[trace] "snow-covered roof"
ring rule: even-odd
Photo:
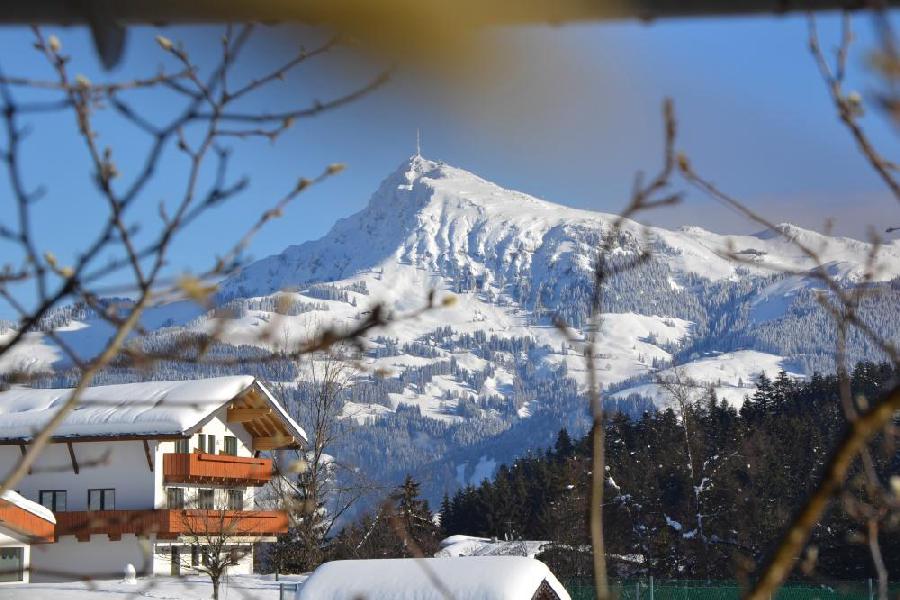
[[[305,433],[265,387],[252,376],[230,376],[197,380],[175,381],[153,381],[92,387],[85,390],[77,406],[54,431],[54,436],[60,438],[170,435],[184,435],[225,404],[255,384],[263,392],[265,397],[287,429],[299,440],[306,440]],[[0,440],[29,440],[48,422],[70,396],[72,389],[45,389],[15,388],[0,393]]]
[[[51,510],[37,503],[22,496],[16,492],[11,490],[7,490],[0,494],[0,501],[5,501],[17,507],[51,523],[56,523],[55,516]]]
[[[435,553],[435,557],[496,556],[524,556],[533,558],[543,550],[549,543],[548,541],[526,540],[509,541],[463,535],[452,535],[440,541],[440,550]]]
[[[353,600],[359,598],[370,600],[444,600],[446,595],[435,583],[429,575],[436,578],[454,600],[530,600],[545,579],[561,600],[571,600],[566,590],[542,562],[524,557],[504,556],[449,558],[353,560],[328,562],[318,567],[300,589],[299,600],[308,600],[327,598],[334,600]]]

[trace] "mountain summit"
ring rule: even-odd
[[[557,272],[588,271],[597,244],[616,216],[570,208],[499,187],[464,170],[414,154],[383,180],[363,210],[337,222],[324,238],[298,245],[249,265],[223,285],[227,296],[258,296],[319,282],[342,280],[368,270],[382,270],[398,263],[412,265],[442,275],[466,272],[490,285],[520,277],[539,278]],[[834,272],[852,279],[859,276],[871,245],[847,238],[832,238],[785,223],[779,232],[764,232],[754,235],[722,236],[694,226],[678,229],[648,228],[653,251],[665,258],[676,280],[687,273],[715,281],[735,276],[737,266],[722,255],[729,245],[757,264],[748,268],[761,276],[772,268],[813,268],[812,262],[785,238],[797,238],[821,252],[822,260],[832,266]],[[900,275],[900,244],[896,242],[882,249],[882,269],[877,279],[884,280]],[[623,251],[637,250],[643,242],[644,228],[631,220],[624,226]]]

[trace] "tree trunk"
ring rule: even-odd
[[[219,600],[219,577],[211,577],[211,580],[213,589],[212,600]]]

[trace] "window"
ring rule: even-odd
[[[39,490],[39,503],[54,512],[59,512],[66,511],[67,498],[67,494],[65,490]]]
[[[199,545],[191,545],[191,566],[199,566],[200,549]]]
[[[189,438],[183,438],[175,441],[175,453],[190,453],[190,442]]]
[[[216,436],[209,434],[198,434],[198,445],[200,452],[212,454],[216,454]]]
[[[227,508],[230,510],[236,510],[238,511],[243,510],[244,499],[243,494],[243,490],[237,489],[227,490]]]
[[[0,547],[0,582],[16,582],[23,581],[24,567],[24,549],[21,547]]]
[[[167,488],[167,507],[171,509],[179,509],[184,508],[184,488]]]
[[[115,510],[115,489],[88,489],[88,510]]]
[[[198,508],[201,509],[211,510],[214,509],[214,490],[210,489],[199,489],[198,492]]]
[[[225,454],[235,456],[237,455],[237,438],[233,436],[225,436],[224,439],[225,450]]]

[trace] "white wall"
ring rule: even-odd
[[[154,573],[158,575],[169,575],[171,572],[171,550],[172,544],[165,542],[161,542],[156,545],[156,550],[154,556]],[[248,574],[253,574],[253,548],[251,544],[235,544],[238,546],[249,547],[250,551],[246,554],[242,556],[237,565],[228,568],[227,572],[229,575]],[[181,575],[188,575],[196,572],[189,568],[191,553],[191,546],[189,543],[183,544],[177,541],[174,545],[180,548],[181,556],[180,555]]]
[[[30,562],[30,546],[22,541],[17,535],[3,527],[0,527],[0,548],[7,547],[19,547],[23,549],[23,569],[22,582],[29,582],[29,574],[28,569]],[[0,586],[6,583],[16,583],[14,582],[0,582]]]
[[[237,455],[244,457],[253,457],[252,437],[240,423],[226,423],[226,413],[227,407],[222,407],[212,415],[190,439],[189,447],[191,451],[198,447],[198,434],[215,435],[217,452],[223,452],[225,448],[224,437],[227,435],[237,437]],[[150,447],[154,449],[156,464],[161,465],[156,470],[154,481],[155,486],[153,501],[153,506],[157,508],[165,508],[167,501],[166,487],[178,487],[185,488],[185,501],[188,506],[193,506],[196,498],[197,489],[217,489],[216,496],[217,506],[224,506],[227,486],[222,486],[187,484],[165,484],[163,480],[162,469],[163,454],[175,452],[175,441],[161,441]],[[244,498],[245,510],[254,507],[255,488],[245,489]]]
[[[71,460],[66,443],[51,443],[39,456],[33,468],[33,473],[25,476],[16,487],[17,491],[30,500],[39,501],[38,491],[56,489],[67,491],[67,511],[88,510],[88,490],[95,488],[112,488],[116,490],[116,509],[144,509],[153,507],[155,473],[151,472],[146,458],[142,441],[133,441],[72,443],[80,471],[77,475],[73,472]],[[19,446],[0,446],[0,473],[9,472],[21,457]],[[161,467],[154,469],[160,472]]]
[[[104,535],[92,535],[90,542],[77,542],[73,536],[67,536],[53,544],[35,545],[31,558],[35,572],[31,581],[57,581],[76,580],[78,576],[66,576],[65,573],[73,573],[79,576],[90,576],[100,579],[119,579],[124,577],[126,565],[132,563],[138,574],[151,573],[154,565],[152,539],[140,539],[133,535],[125,534],[120,541],[111,541]]]

